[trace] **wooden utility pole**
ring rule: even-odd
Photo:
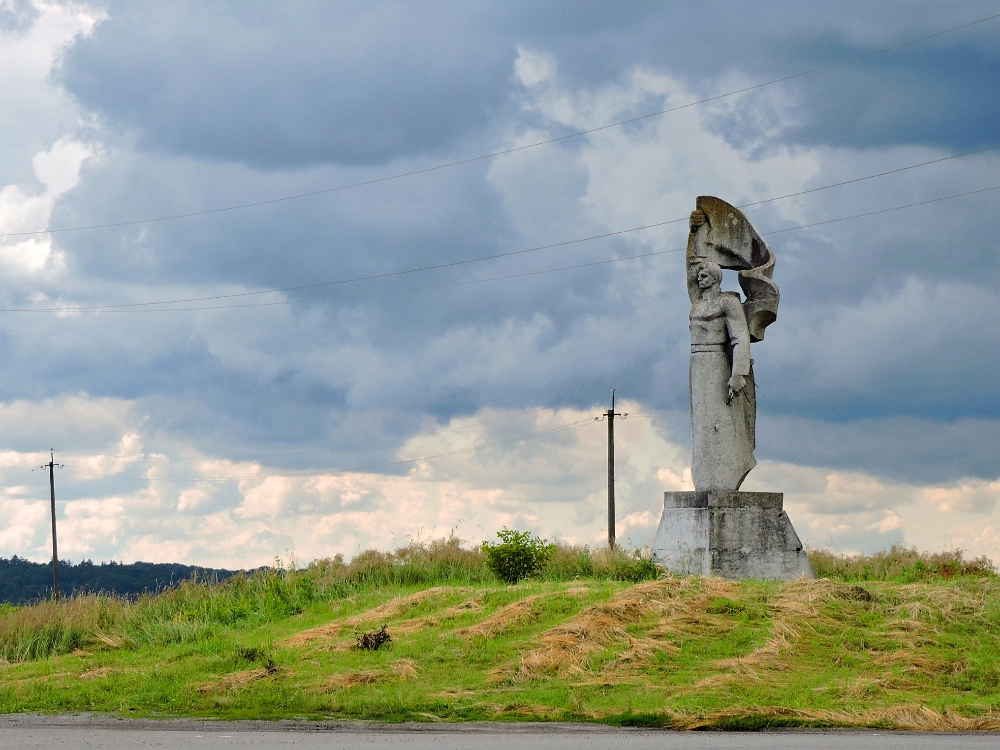
[[[608,424],[608,540],[609,548],[614,548],[616,544],[615,492],[614,455],[614,416],[620,416],[623,420],[628,414],[616,414],[615,409],[615,389],[612,389],[612,403],[611,408],[605,414]]]
[[[54,452],[50,451],[50,462],[41,468],[49,468],[51,512],[52,540],[53,591],[52,598],[57,601],[60,596],[57,543],[56,522],[56,504],[54,486]]]

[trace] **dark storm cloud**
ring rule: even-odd
[[[684,246],[693,196],[708,191],[739,204],[941,157],[980,144],[997,125],[990,98],[1000,24],[993,22],[739,97],[536,149],[349,191],[176,220],[57,235],[44,267],[45,238],[0,242],[0,307],[122,303],[215,296],[322,282],[448,263],[677,218],[662,229],[433,271],[229,301],[286,305],[168,313],[0,316],[0,417],[8,445],[28,453],[53,443],[83,474],[67,474],[67,494],[101,531],[94,548],[145,559],[219,555],[219,536],[256,554],[315,524],[315,502],[360,514],[388,510],[377,525],[403,533],[407,517],[423,525],[439,505],[447,529],[459,518],[441,495],[415,501],[397,481],[413,467],[382,465],[395,459],[521,435],[549,423],[535,412],[471,431],[409,440],[462,414],[477,420],[549,406],[571,406],[591,424],[586,444],[553,461],[545,451],[581,430],[429,464],[424,481],[452,490],[510,491],[494,509],[522,522],[554,500],[563,505],[551,528],[600,523],[604,437],[588,416],[614,386],[641,413],[658,412],[663,443],[647,461],[640,416],[622,423],[621,451],[680,477],[688,460],[688,330],[682,254],[476,284],[463,283]],[[63,50],[57,71],[8,87],[57,102],[33,109],[12,99],[0,127],[0,146],[9,156],[0,207],[47,219],[46,201],[59,194],[49,227],[71,227],[201,211],[361,182],[567,133],[814,67],[990,14],[990,3],[878,2],[553,2],[541,3],[112,3],[92,34],[37,48],[37,69],[49,73],[50,49]],[[929,484],[997,476],[995,353],[1000,351],[1000,259],[995,248],[996,193],[795,232],[775,231],[995,184],[999,157],[983,154],[746,209],[778,254],[779,321],[754,350],[760,402],[756,477],[785,477],[772,489],[832,496],[825,514],[870,511],[848,541],[879,546],[891,537],[869,525],[902,494],[880,497],[877,480],[843,492],[828,478],[841,470]],[[316,473],[377,465],[368,479],[341,477],[327,489],[282,489],[286,481],[167,483],[143,479],[143,466],[175,476],[245,476],[250,469],[226,463],[256,457],[264,474],[295,468]],[[622,481],[623,509],[656,513],[662,476]],[[113,518],[156,542],[205,538],[203,547],[120,547]],[[62,194],[47,184],[72,185],[70,157],[51,146],[63,137],[91,147],[77,186]],[[371,534],[340,519],[325,526],[315,554],[350,548],[352,533]],[[218,510],[269,531],[239,539],[207,521]],[[161,455],[120,467],[114,462],[137,451]],[[36,519],[34,547],[44,556],[44,525]],[[538,462],[525,470],[509,460],[520,452]],[[16,527],[19,495],[3,506]],[[351,297],[449,283],[445,288]],[[27,545],[7,534],[11,551]]]
[[[441,155],[470,138],[481,147],[500,119],[514,114],[512,68],[519,43],[554,52],[567,79],[576,85],[595,86],[620,77],[640,65],[664,67],[697,86],[729,70],[760,81],[860,54],[899,41],[899,7],[839,2],[805,9],[799,4],[637,3],[622,7],[593,2],[514,3],[457,7],[439,3],[307,3],[280,7],[266,4],[116,2],[93,35],[71,47],[64,61],[60,78],[67,88],[116,127],[139,132],[143,146],[208,159],[231,160],[265,168],[285,168],[319,163],[378,164],[419,152]],[[800,98],[801,122],[788,135],[798,142],[867,146],[897,143],[931,143],[954,147],[983,143],[996,131],[999,117],[985,90],[1000,72],[996,43],[1000,31],[987,24],[790,84]],[[987,14],[988,3],[967,3],[961,18],[926,3],[910,3],[913,14],[926,20],[905,29],[914,37]],[[737,117],[720,120],[718,128],[737,143],[747,138],[746,121]],[[859,41],[852,26],[861,20],[872,29]]]
[[[865,18],[852,17],[850,2],[803,10],[800,4],[736,5],[564,3],[457,6],[438,4],[299,4],[292,9],[224,3],[116,3],[91,37],[75,42],[56,78],[102,119],[93,133],[107,151],[84,167],[81,185],[58,202],[52,226],[71,226],[197,211],[382,177],[388,160],[401,172],[493,149],[531,126],[556,135],[572,129],[520,106],[527,93],[513,73],[519,46],[553,57],[564,93],[585,98],[604,87],[625,86],[638,65],[666,74],[706,96],[741,85],[720,82],[720,75],[758,82],[964,22],[928,3],[907,5],[921,22],[901,23],[899,9],[865,3]],[[686,409],[686,311],[678,255],[624,270],[608,267],[441,290],[347,300],[332,297],[471,280],[643,252],[645,244],[620,238],[450,270],[288,294],[299,303],[286,310],[101,316],[59,322],[62,338],[46,343],[47,323],[33,323],[34,339],[7,340],[6,398],[79,391],[139,400],[160,435],[183,435],[203,448],[251,454],[255,445],[332,443],[344,449],[327,460],[353,466],[351,413],[392,412],[375,434],[404,435],[427,413],[442,421],[490,405],[516,409],[535,404],[589,406],[613,385],[659,409]],[[69,273],[46,292],[75,303],[163,299],[314,283],[454,261],[625,228],[597,222],[586,202],[590,172],[578,157],[591,143],[581,140],[529,152],[532,161],[502,193],[487,161],[402,181],[243,211],[59,237]],[[848,422],[866,415],[951,420],[970,415],[973,401],[923,398],[935,375],[892,373],[870,381],[849,380],[839,389],[767,387],[766,382],[823,376],[834,370],[875,369],[926,354],[916,338],[903,352],[876,338],[862,344],[824,325],[870,297],[899,293],[911,277],[955,281],[968,275],[943,248],[959,244],[979,263],[979,279],[996,278],[998,262],[978,239],[990,210],[987,197],[969,203],[934,206],[908,218],[840,225],[817,233],[776,235],[783,319],[759,351],[763,406],[777,415]],[[953,148],[972,142],[992,123],[988,102],[972,96],[994,65],[980,38],[994,33],[983,26],[904,53],[893,53],[773,90],[793,103],[786,112],[763,95],[701,114],[706,124],[756,160],[791,146],[925,143]],[[962,190],[971,174],[952,165],[801,199],[804,214],[817,221]],[[883,162],[826,163],[810,187],[908,163],[899,153]],[[789,458],[793,441],[761,439],[761,458]],[[763,229],[787,226],[774,206],[750,212]],[[917,109],[923,78],[936,109],[928,119]],[[534,211],[529,222],[507,203],[512,189]],[[647,278],[664,280],[653,297],[639,291]],[[983,343],[959,338],[953,348],[966,352]],[[641,105],[655,110],[663,100],[650,93]],[[613,116],[636,114],[634,99]],[[985,472],[985,461],[972,461],[966,471]],[[909,161],[933,158],[922,148]]]
[[[1000,112],[989,92],[1000,82],[1000,57],[996,45],[1000,38],[993,27],[966,33],[988,38],[993,46],[970,45],[959,35],[947,47],[934,45],[929,49],[910,48],[852,65],[834,76],[835,84],[832,88],[803,84],[796,87],[802,95],[801,108],[805,114],[803,124],[789,129],[789,139],[799,143],[881,147],[901,143],[923,143],[961,150],[995,144],[1000,128]],[[829,45],[836,48],[832,56],[849,57],[863,52],[863,48],[845,49],[840,45]],[[817,39],[816,49],[825,46]]]
[[[995,478],[1000,457],[1000,445],[995,438],[997,425],[995,420],[969,418],[946,422],[910,417],[898,417],[887,419],[860,419],[843,424],[795,417],[776,417],[765,416],[760,426],[758,441],[762,452],[799,465],[861,471],[907,483],[946,483],[966,477]]]
[[[482,131],[506,105],[515,49],[447,4],[341,3],[305,3],[283,6],[264,3],[174,3],[157,5],[124,2],[111,5],[109,19],[68,54],[63,71],[65,86],[118,127],[139,128],[144,146],[205,158],[238,161],[270,169],[326,162],[353,164],[382,163],[413,152],[442,152],[468,133]]]
[[[260,288],[281,287],[376,274],[498,251],[512,236],[494,191],[483,178],[484,164],[420,179],[243,210],[138,226],[68,235],[62,240],[70,250],[75,272],[84,276],[141,283],[150,278],[187,283],[235,282]],[[84,181],[101,184],[101,191],[81,191],[59,205],[53,222],[68,226],[88,222],[98,215],[119,218],[195,211],[207,205],[257,200],[293,192],[306,192],[370,177],[373,171],[318,169],[305,174],[261,173],[237,165],[174,161],[125,150],[84,169]],[[333,286],[326,294],[350,293]]]

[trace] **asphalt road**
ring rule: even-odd
[[[147,747],[224,749],[228,747],[307,750],[366,750],[373,748],[417,750],[684,750],[899,750],[1000,748],[1000,733],[935,734],[867,731],[847,732],[788,731],[755,733],[677,732],[617,729],[591,725],[549,724],[384,725],[174,721],[152,722],[90,718],[21,716],[0,717],[0,748],[68,750],[82,748],[122,749]]]

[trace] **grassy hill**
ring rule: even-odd
[[[926,729],[1000,729],[1000,584],[987,560],[965,561],[958,552],[932,556],[899,549],[871,557],[847,558],[828,553],[812,554],[822,580],[783,583],[735,582],[715,578],[663,577],[646,580],[651,567],[626,553],[560,548],[537,579],[510,586],[498,583],[483,565],[482,554],[446,540],[389,553],[367,552],[346,565],[340,558],[315,562],[304,572],[263,571],[215,585],[193,582],[132,602],[105,596],[80,596],[64,602],[4,608],[0,617],[0,712],[106,712],[120,715],[409,720],[581,720],[640,726],[742,728],[773,726],[866,726]],[[374,652],[356,649],[357,635],[385,626],[392,643]]]

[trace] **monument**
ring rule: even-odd
[[[665,492],[664,508],[653,546],[654,557],[670,571],[742,579],[815,578],[814,571],[791,523],[783,509],[783,494],[774,492],[740,492],[740,486],[755,464],[756,389],[750,345],[763,340],[765,328],[776,320],[779,292],[772,279],[775,255],[742,211],[716,197],[700,196],[691,215],[686,260],[688,293],[692,303],[690,315],[691,347],[689,376],[692,432],[692,476],[695,492]],[[723,269],[737,270],[745,300],[738,293],[721,291]]]

